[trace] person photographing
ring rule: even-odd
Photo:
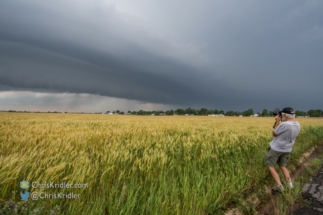
[[[275,123],[273,129],[272,136],[273,134],[273,139],[270,143],[270,147],[267,152],[265,160],[271,174],[277,184],[278,190],[273,190],[273,192],[278,191],[284,191],[284,187],[276,170],[275,171],[275,166],[278,164],[282,172],[290,187],[293,188],[293,184],[290,175],[289,171],[286,167],[288,162],[289,157],[296,139],[300,131],[300,125],[295,119],[295,112],[291,107],[286,107],[275,116]]]

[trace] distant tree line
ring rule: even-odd
[[[194,109],[190,107],[185,109],[179,108],[174,110],[160,111],[162,110],[152,111],[146,111],[142,110],[136,111],[130,111],[130,109],[127,113],[118,110],[110,112],[111,111],[106,111],[106,113],[121,114],[121,115],[125,114],[138,115],[190,115],[205,116],[215,114],[213,115],[236,116],[250,116],[256,114],[261,117],[266,117],[273,116],[274,111],[275,112],[279,112],[280,108],[276,108],[272,111],[265,109],[260,113],[258,111],[257,113],[251,108],[247,110],[241,112],[237,111],[231,111],[233,110],[228,111],[213,109],[202,108],[200,109]],[[296,116],[299,117],[323,117],[323,111],[319,109],[312,109],[307,111],[304,111],[296,110]],[[2,110],[1,112],[30,112],[28,111],[22,111],[10,110],[6,111]],[[58,112],[56,111],[52,112],[48,111],[48,113],[61,113],[63,112]],[[96,114],[102,114],[102,112],[96,112]],[[37,111],[33,113],[43,113],[41,112]],[[77,112],[80,113],[85,113],[83,112]],[[65,113],[69,113],[67,112],[65,111]]]
[[[152,111],[146,111],[142,110],[136,111],[131,111],[129,110],[126,114],[122,111],[117,110],[112,112],[114,114],[121,114],[142,115],[190,115],[205,116],[214,114],[215,115],[219,115],[221,114],[227,116],[248,116],[256,114],[258,114],[258,116],[264,117],[273,116],[274,111],[275,112],[279,112],[280,108],[276,108],[272,111],[265,109],[260,113],[258,111],[257,113],[251,108],[241,112],[232,110],[228,111],[213,109],[202,108],[200,109],[194,109],[190,107],[185,109],[179,108],[174,110],[160,111],[162,110]],[[298,110],[295,111],[297,116],[322,117],[323,117],[323,111],[318,109],[316,110],[312,109],[308,111],[307,112]],[[110,114],[110,111],[105,112]]]

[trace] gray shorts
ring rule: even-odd
[[[269,149],[267,153],[265,158],[267,166],[274,167],[275,167],[277,163],[280,166],[286,166],[290,155],[290,152],[279,152],[272,149]]]

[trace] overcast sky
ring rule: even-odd
[[[140,0],[54,0],[0,0],[0,110],[56,110],[65,111],[150,110],[162,110],[191,107],[241,111],[252,107],[255,111],[291,106],[298,110],[323,109],[323,0],[288,0],[284,1],[234,0],[206,0],[194,1],[190,0],[162,1]]]

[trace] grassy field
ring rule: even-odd
[[[18,214],[128,214],[222,214],[228,206],[238,204],[240,199],[273,182],[265,165],[264,158],[271,136],[274,118],[174,116],[130,116],[75,114],[0,113],[0,205],[2,212],[16,210]],[[294,170],[297,166],[297,160],[303,153],[323,140],[323,119],[298,119],[301,125],[301,131],[293,150],[289,167]],[[31,183],[51,183],[87,184],[85,188],[28,188],[29,194],[65,194],[72,193],[80,197],[72,199],[62,198],[47,198],[32,200],[30,195],[27,201],[20,201],[20,192],[24,192],[19,186],[20,180],[27,180]]]

